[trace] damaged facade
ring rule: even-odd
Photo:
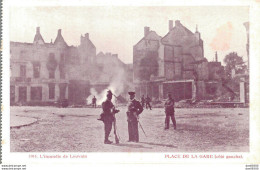
[[[99,70],[103,68],[102,61],[105,61],[96,56],[96,48],[90,39],[88,33],[80,37],[80,45],[76,47],[74,46],[68,46],[63,37],[59,28],[56,38],[54,42],[46,43],[41,35],[39,26],[37,28],[33,43],[10,42],[10,70],[11,74],[10,81],[10,100],[11,104],[19,103],[36,105],[45,103],[47,105],[67,98],[70,104],[84,104],[87,98],[90,94],[90,88],[95,87],[101,84],[103,89],[108,86],[109,82],[102,74]],[[120,61],[123,66],[125,64]]]
[[[159,36],[155,31],[151,31],[149,27],[144,27],[144,36],[133,48],[133,60],[134,80],[137,96],[148,95],[155,100],[163,99],[167,97],[167,93],[171,92],[177,101],[184,99],[203,99],[207,97],[207,93],[206,88],[207,82],[214,82],[219,80],[217,71],[222,67],[220,63],[216,61],[215,63],[209,62],[207,60],[204,56],[204,52],[203,41],[197,29],[194,33],[181,24],[179,20],[175,20],[175,26],[173,26],[173,21],[169,20],[169,32],[163,37]],[[213,74],[213,70],[215,70]]]

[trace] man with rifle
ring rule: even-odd
[[[128,126],[129,138],[128,142],[139,142],[138,125],[139,114],[141,114],[143,110],[143,108],[139,101],[135,100],[135,92],[128,92],[128,93],[130,96],[130,100],[128,104],[127,116]]]
[[[99,116],[101,117],[97,120],[99,120],[103,121],[104,125],[105,137],[104,143],[107,144],[109,144],[114,143],[108,139],[109,137],[109,135],[112,129],[113,121],[114,123],[114,129],[115,127],[115,114],[119,112],[119,110],[116,110],[114,105],[113,104],[111,100],[113,95],[111,91],[109,90],[107,93],[107,97],[106,102],[105,100],[102,104],[103,113]],[[114,131],[115,133],[115,137],[116,143],[119,143],[118,136],[117,138],[116,131]]]

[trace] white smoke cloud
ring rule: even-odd
[[[97,99],[97,105],[101,105],[106,99],[107,91],[110,90],[111,90],[113,94],[117,96],[121,95],[126,89],[125,89],[127,84],[129,83],[126,78],[127,76],[125,70],[122,66],[117,65],[111,66],[110,64],[106,64],[103,69],[103,70],[111,76],[110,79],[109,86],[100,93],[99,94],[95,88],[91,88],[90,91],[91,94],[87,99],[89,105],[90,103],[91,105],[93,96],[95,96]],[[114,104],[116,100],[114,95],[112,101]]]

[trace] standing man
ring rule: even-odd
[[[112,92],[109,90],[107,93],[107,97],[106,102],[105,100],[102,104],[103,113],[101,114],[101,118],[98,120],[102,120],[104,124],[105,138],[104,142],[105,144],[109,144],[114,143],[108,139],[109,137],[109,135],[112,129],[112,125],[114,120],[114,114],[115,108],[112,102],[111,103],[112,97]]]
[[[169,129],[170,119],[170,117],[172,121],[174,126],[174,129],[176,129],[176,122],[174,112],[175,114],[174,105],[174,100],[171,95],[172,94],[168,93],[168,98],[165,103],[165,112],[166,116],[165,121],[165,130],[168,129]]]
[[[144,109],[145,103],[145,99],[144,95],[142,95],[141,100],[141,104]]]
[[[149,98],[148,94],[145,100],[146,104],[146,108],[147,110],[149,106],[150,110],[152,110],[151,107],[150,103],[151,101],[150,96]]]
[[[138,125],[139,114],[141,114],[143,110],[143,108],[139,101],[135,100],[135,92],[128,92],[128,93],[130,96],[130,100],[128,104],[127,116],[128,126],[129,138],[128,142],[139,142]]]
[[[96,102],[97,98],[96,100],[95,95],[92,99],[92,107],[96,108]]]

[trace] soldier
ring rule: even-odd
[[[144,109],[145,103],[145,99],[144,95],[142,95],[141,100],[141,104]]]
[[[96,102],[97,98],[96,100],[95,95],[92,99],[92,107],[96,108]]]
[[[150,110],[152,110],[151,107],[150,103],[151,101],[150,96],[149,98],[148,94],[145,100],[146,104],[146,108],[147,110],[149,106]]]
[[[115,108],[112,102],[111,103],[112,97],[112,92],[109,90],[107,93],[107,97],[106,102],[105,100],[102,104],[103,113],[101,114],[101,118],[98,120],[102,120],[104,122],[105,138],[104,142],[105,144],[109,144],[114,143],[108,139],[109,137],[109,135],[112,129],[112,125],[114,120],[114,116]]]
[[[135,92],[128,92],[128,93],[130,96],[130,100],[128,104],[127,118],[128,124],[129,139],[128,142],[139,142],[138,125],[139,114],[141,114],[143,110],[143,108],[140,103],[139,101],[135,100]]]
[[[168,129],[169,129],[170,119],[170,117],[172,121],[174,126],[174,129],[176,129],[176,122],[174,112],[175,114],[174,105],[174,100],[171,95],[172,94],[168,93],[168,98],[166,102],[165,103],[165,112],[166,116],[165,121],[165,130]]]

